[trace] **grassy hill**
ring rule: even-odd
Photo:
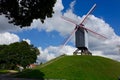
[[[42,65],[37,67],[36,68],[31,70],[27,70],[23,72],[18,74],[17,77],[34,78],[45,79],[49,79],[47,80],[52,79],[69,80],[118,80],[118,79],[120,76],[120,62],[115,61],[110,59],[97,56],[63,56],[58,58],[57,58]]]

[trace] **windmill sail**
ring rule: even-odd
[[[87,30],[88,33],[92,33],[99,37],[104,38],[102,39],[106,39],[108,38],[104,36],[88,28],[84,27],[81,28],[85,28],[83,29]]]
[[[81,27],[82,24],[86,19],[91,12],[92,14],[92,12],[96,6],[96,4],[93,5],[93,6],[86,15],[83,19],[79,25],[77,25],[75,21],[69,18],[62,16],[63,19],[72,23],[76,25],[77,26],[79,26],[77,27],[76,27],[67,39],[64,43],[63,46],[67,44],[72,37],[74,33],[78,30],[79,27]]]
[[[96,6],[96,4],[93,5],[93,6],[86,15],[81,22],[80,25],[83,24],[83,23],[86,19],[92,12],[95,8]]]

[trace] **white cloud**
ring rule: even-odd
[[[38,62],[43,61],[48,61],[63,54],[72,55],[75,50],[75,48],[71,46],[66,45],[64,48],[54,46],[50,46],[43,50],[40,46],[38,49],[39,49],[41,54],[38,56],[38,61],[37,59]]]
[[[70,7],[73,11],[74,10],[74,6],[76,2],[76,0],[75,0],[70,3]]]
[[[53,8],[56,14],[57,12],[58,14],[62,12],[61,11],[65,8],[64,7],[62,4],[62,0],[57,0],[57,1],[54,8]]]
[[[2,32],[6,32],[10,31],[8,32],[16,31],[20,30],[20,28],[16,26],[12,25],[14,24],[9,24],[8,21],[7,17],[6,19],[4,15],[0,15],[0,33]]]
[[[60,32],[61,35],[66,35],[70,34],[70,32],[76,27],[72,24],[70,24],[66,22],[66,21],[61,18],[62,14],[62,11],[64,8],[62,4],[62,0],[57,0],[57,1],[54,8],[55,13],[54,13],[52,18],[48,18],[46,19],[44,24],[43,25],[40,21],[39,23],[39,20],[34,20],[31,26],[33,26],[39,29],[39,30],[43,29],[47,31],[47,32],[54,31],[54,30]],[[68,15],[74,18],[75,17],[77,17],[75,14],[71,13]]]
[[[31,42],[29,39],[28,39],[23,39],[23,41],[26,41],[30,46]]]
[[[6,44],[15,43],[13,42],[18,42],[19,41],[19,37],[16,35],[12,33],[6,32],[4,33],[0,33],[0,43],[1,45]]]
[[[99,39],[98,41],[97,37],[95,40],[94,36],[95,38],[95,34],[94,33],[93,37],[89,36],[89,41],[90,47],[94,48],[94,49],[98,48],[96,49],[102,49],[104,52],[103,47],[106,51],[106,49],[111,49],[112,47],[113,51],[116,47],[115,47],[119,42],[120,44],[120,37],[116,35],[113,28],[111,27],[110,26],[107,22],[106,24],[105,21],[101,19],[94,16],[95,15],[90,15],[87,20],[86,20],[84,24],[85,24],[86,27],[98,33],[102,34],[109,39],[102,40],[104,39],[102,37],[98,37]]]
[[[113,59],[114,60],[120,61],[120,57],[119,59],[120,54],[114,54],[104,55],[102,51],[92,51],[93,54],[91,55],[96,56],[101,56]]]
[[[97,32],[98,33],[102,34],[110,39],[116,36],[116,35],[113,28],[107,23],[102,19],[94,16],[95,15],[89,15],[89,16],[84,23],[86,27],[87,27],[92,30]],[[83,15],[83,17],[84,17],[84,16]]]

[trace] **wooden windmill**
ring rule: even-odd
[[[72,36],[75,32],[75,42],[77,50],[72,54],[76,54],[80,52],[77,51],[81,50],[81,55],[84,54],[91,55],[91,54],[88,49],[88,41],[87,39],[88,35],[87,37],[88,32],[90,32],[94,34],[103,38],[107,38],[102,35],[95,32],[90,29],[86,28],[83,23],[84,23],[88,16],[89,16],[96,6],[96,4],[93,5],[93,6],[86,15],[83,19],[80,24],[76,24],[73,20],[67,17],[63,16],[62,17],[63,19],[68,21],[76,25],[75,28],[69,37],[68,37],[63,46],[67,44],[72,37]]]

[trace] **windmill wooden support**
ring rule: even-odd
[[[96,35],[106,39],[106,37],[102,36],[104,35],[99,34],[92,30],[85,27],[83,23],[92,12],[96,6],[96,4],[93,5],[93,6],[86,15],[83,19],[80,24],[74,23],[77,22],[67,17],[63,16],[62,17],[63,19],[72,23],[76,25],[75,29],[73,31],[69,37],[68,38],[63,45],[63,46],[67,44],[70,39],[71,39],[73,34],[75,33],[75,42],[77,50],[76,50],[72,53],[75,55],[77,55],[81,49],[81,55],[92,55],[92,54],[88,49],[88,37],[87,39],[88,35],[87,37],[88,33],[89,32],[94,33]]]

